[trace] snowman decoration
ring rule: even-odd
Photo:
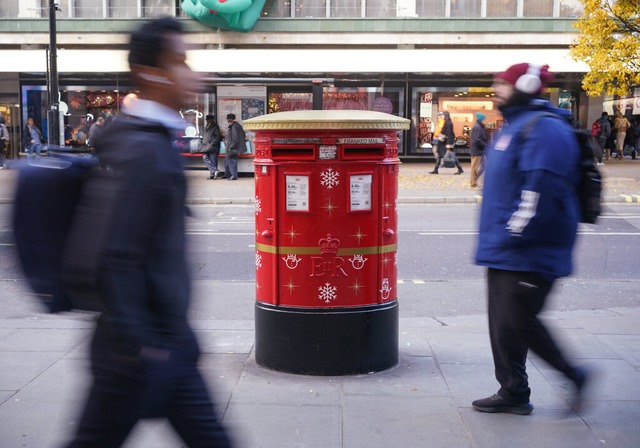
[[[351,262],[353,268],[357,270],[359,270],[363,268],[365,263],[367,260],[367,258],[364,258],[361,254],[359,255],[355,255],[351,258],[347,259]]]
[[[380,290],[382,299],[384,300],[388,300],[392,289],[389,285],[389,281],[387,277],[382,280],[382,289]]]
[[[297,267],[299,263],[302,259],[297,258],[297,254],[288,254],[287,256],[282,258],[288,268],[292,270],[297,268]]]

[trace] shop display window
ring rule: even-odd
[[[496,130],[501,127],[503,123],[501,114],[493,102],[493,94],[490,88],[471,88],[451,90],[420,88],[414,91],[413,97],[415,101],[413,112],[416,119],[416,126],[412,140],[414,141],[412,154],[419,155],[431,156],[433,152],[433,147],[438,136],[435,133],[438,121],[438,113],[448,111],[453,122],[455,139],[455,146],[457,154],[468,154],[471,129],[476,120],[475,113],[480,112],[486,116],[485,124],[490,140]]]
[[[313,102],[312,92],[270,92],[268,100],[268,113],[306,110],[312,110]]]
[[[323,109],[328,110],[369,110],[378,111],[402,116],[403,108],[403,88],[388,88],[382,89],[378,87],[326,87],[323,92]]]

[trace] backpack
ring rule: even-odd
[[[579,162],[577,168],[579,171],[579,182],[576,191],[579,202],[580,210],[580,222],[592,224],[596,222],[597,218],[601,212],[602,184],[602,175],[594,162],[595,158],[596,150],[598,146],[594,139],[593,132],[593,128],[591,134],[587,131],[574,129],[573,133],[579,145]],[[546,117],[561,119],[558,115],[548,112],[540,112],[533,117],[523,128],[522,138],[526,140],[528,136],[535,126],[539,119]]]
[[[591,133],[591,135],[597,138],[601,135],[602,131],[602,123],[599,118],[592,124]]]
[[[20,166],[13,208],[13,231],[19,261],[28,284],[49,313],[53,313],[77,309],[96,310],[92,305],[73,303],[63,281],[63,263],[66,245],[72,226],[75,212],[80,202],[85,184],[97,161],[94,157],[81,157],[66,154],[52,156],[28,162]]]

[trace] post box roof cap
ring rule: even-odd
[[[374,111],[348,110],[315,110],[313,111],[300,111],[280,112],[264,115],[243,121],[244,128],[248,130],[286,130],[309,129],[355,129],[390,130],[408,130],[410,126],[410,120],[393,115]]]

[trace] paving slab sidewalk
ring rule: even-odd
[[[383,372],[341,377],[316,377],[274,372],[256,365],[253,350],[253,326],[251,321],[194,321],[203,349],[201,368],[212,389],[219,413],[233,432],[238,447],[372,448],[401,447],[524,447],[634,447],[640,444],[640,359],[637,348],[640,344],[640,307],[589,311],[555,312],[545,315],[553,330],[560,333],[576,363],[591,365],[600,375],[589,393],[589,409],[579,414],[569,408],[570,384],[533,355],[528,365],[535,409],[530,416],[481,414],[470,409],[471,400],[495,392],[496,388],[484,315],[400,319],[400,363],[395,367]],[[88,341],[92,319],[86,315],[53,316],[36,314],[29,318],[0,320],[0,431],[3,447],[56,447],[73,431],[88,382]],[[179,448],[183,445],[164,421],[152,420],[139,425],[127,441],[125,448]]]

